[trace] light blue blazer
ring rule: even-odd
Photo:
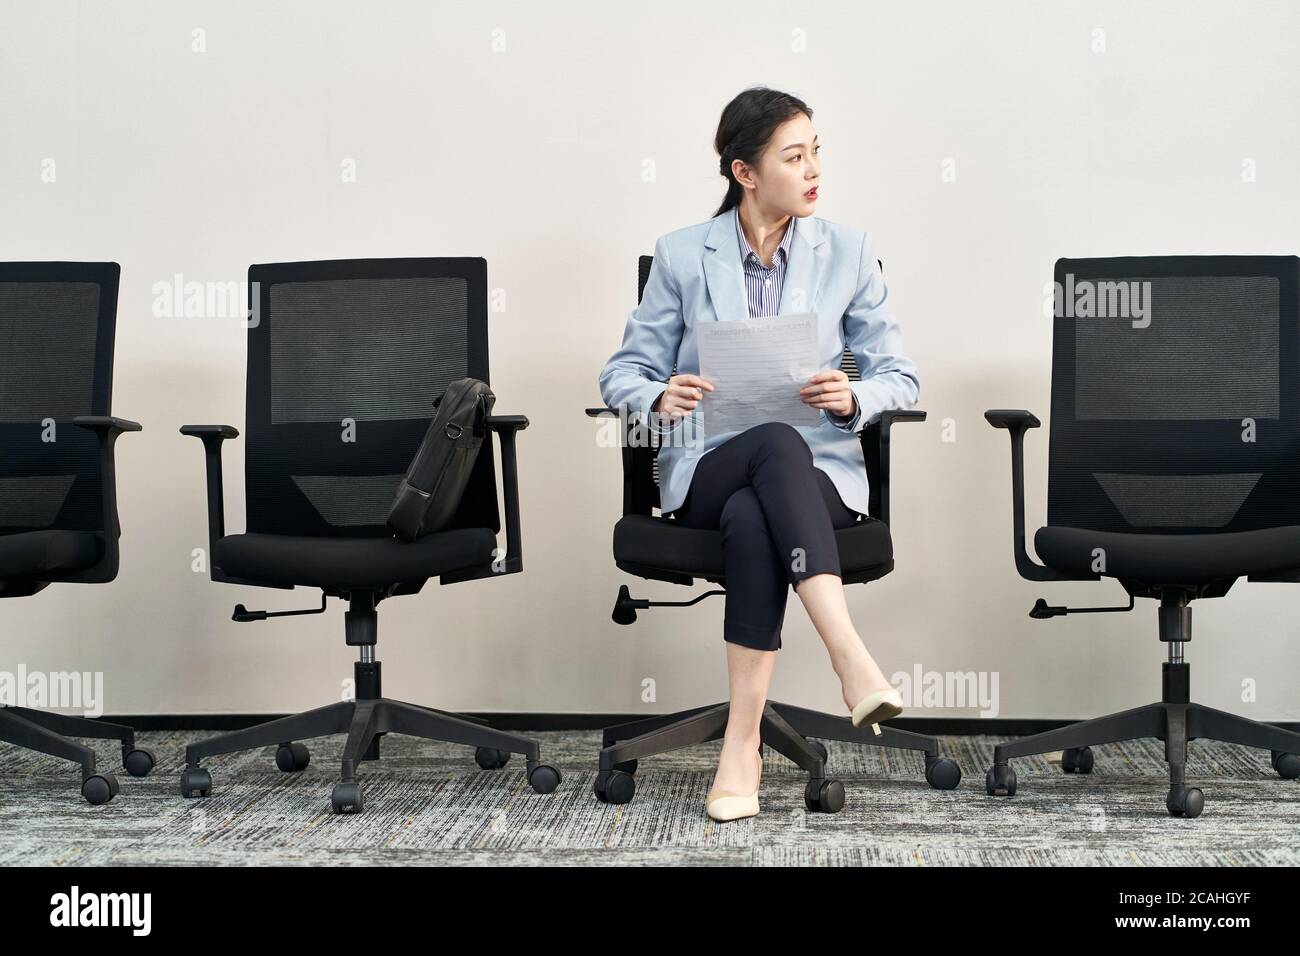
[[[851,384],[858,405],[855,416],[838,425],[823,413],[817,426],[796,426],[812,450],[815,464],[829,475],[846,507],[865,515],[868,511],[868,484],[858,431],[878,419],[881,411],[913,407],[920,391],[914,364],[905,356],[899,326],[889,307],[887,291],[869,233],[815,217],[796,218],[778,312],[817,312],[822,370],[838,368],[846,344],[856,359],[863,380]],[[749,315],[735,214],[730,210],[706,222],[669,233],[656,240],[653,264],[639,306],[630,313],[622,343],[599,375],[600,392],[607,406],[646,416],[665,388],[675,362],[678,374],[700,374],[695,331],[699,323],[740,319]],[[661,512],[668,514],[683,505],[699,458],[737,433],[706,435],[698,408],[665,432],[659,454]],[[673,441],[672,434],[685,431],[686,439]]]

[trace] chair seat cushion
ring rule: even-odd
[[[717,580],[725,576],[721,531],[687,527],[672,519],[645,515],[626,515],[615,524],[612,549],[617,563],[681,573]],[[873,519],[864,519],[856,524],[835,532],[842,571],[847,574],[887,564],[893,560],[892,543],[887,525]]]
[[[496,537],[488,528],[464,528],[435,533],[409,543],[389,537],[326,538],[251,533],[224,537],[216,544],[214,562],[225,574],[253,581],[327,588],[366,588],[421,581],[439,574],[490,562],[497,544]]]
[[[40,530],[38,531],[0,535],[0,581],[45,581],[47,576],[90,568],[98,563],[102,554],[100,538],[93,533],[63,530]]]
[[[1092,574],[1095,549],[1102,549],[1105,561],[1104,575],[1149,584],[1202,584],[1221,579],[1300,568],[1300,527],[1292,526],[1237,532],[1194,534],[1163,534],[1100,532],[1077,528],[1050,526],[1039,529],[1035,535],[1035,548],[1041,560],[1050,567],[1073,574]]]

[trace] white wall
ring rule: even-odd
[[[220,586],[191,571],[191,550],[207,543],[200,445],[176,433],[184,422],[243,422],[244,331],[235,319],[154,318],[152,286],[172,278],[241,281],[250,262],[345,257],[481,254],[507,307],[490,318],[497,410],[531,417],[520,445],[527,571],[517,577],[439,588],[383,605],[380,624],[387,693],[444,707],[504,711],[625,712],[675,709],[725,697],[720,599],[687,611],[655,610],[627,629],[608,618],[620,582],[642,596],[683,600],[686,590],[627,578],[612,566],[609,534],[620,505],[618,453],[598,446],[583,407],[599,402],[595,381],[635,302],[635,261],[664,232],[709,218],[724,190],[710,144],[721,107],[742,87],[763,82],[808,100],[824,144],[821,216],[874,232],[931,421],[898,429],[894,461],[896,574],[848,593],[859,628],[886,670],[996,671],[1002,717],[1079,717],[1158,698],[1160,646],[1151,601],[1132,614],[1029,621],[1031,602],[1117,603],[1117,584],[1035,586],[1016,577],[1011,560],[1008,439],[981,420],[986,407],[1028,407],[1047,419],[1050,327],[1040,308],[1056,257],[1172,253],[1300,253],[1298,8],[1288,3],[696,3],[41,2],[0,7],[0,259],[111,259],[122,263],[114,411],[146,426],[119,444],[123,567],[114,585],[52,587],[32,599],[0,602],[0,669],[103,670],[109,713],[289,712],[329,701],[352,671],[338,601],[327,615],[242,626],[228,620],[234,602],[275,609],[311,605],[314,595]],[[1204,703],[1265,719],[1300,718],[1300,589],[1240,583],[1226,599],[1196,603],[1193,694]],[[838,687],[803,609],[792,596],[773,696],[838,712]],[[1029,523],[1045,516],[1046,428],[1028,439]],[[226,451],[228,526],[242,530],[242,442]],[[641,702],[641,679],[657,681],[657,702]],[[912,709],[911,715],[971,715],[974,710]],[[941,181],[944,159],[956,160],[956,182]],[[1244,680],[1256,681],[1257,701],[1242,702]],[[356,160],[356,182],[341,181],[345,160]],[[1257,181],[1243,182],[1243,160],[1254,160]]]

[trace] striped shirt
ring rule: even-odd
[[[788,222],[785,233],[778,248],[773,257],[773,264],[770,269],[765,267],[746,239],[736,206],[736,228],[741,248],[741,255],[744,268],[749,315],[755,317],[777,315],[791,241],[794,232],[792,216]]]

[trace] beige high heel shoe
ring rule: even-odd
[[[758,786],[752,794],[740,794],[723,790],[711,790],[706,797],[706,813],[712,819],[719,822],[727,822],[754,816],[759,813]],[[755,758],[758,762],[761,786],[761,753],[756,751]]]
[[[901,697],[895,688],[889,687],[866,695],[852,710],[852,724],[856,728],[869,723],[874,733],[880,735],[879,723],[902,714],[903,704]]]

